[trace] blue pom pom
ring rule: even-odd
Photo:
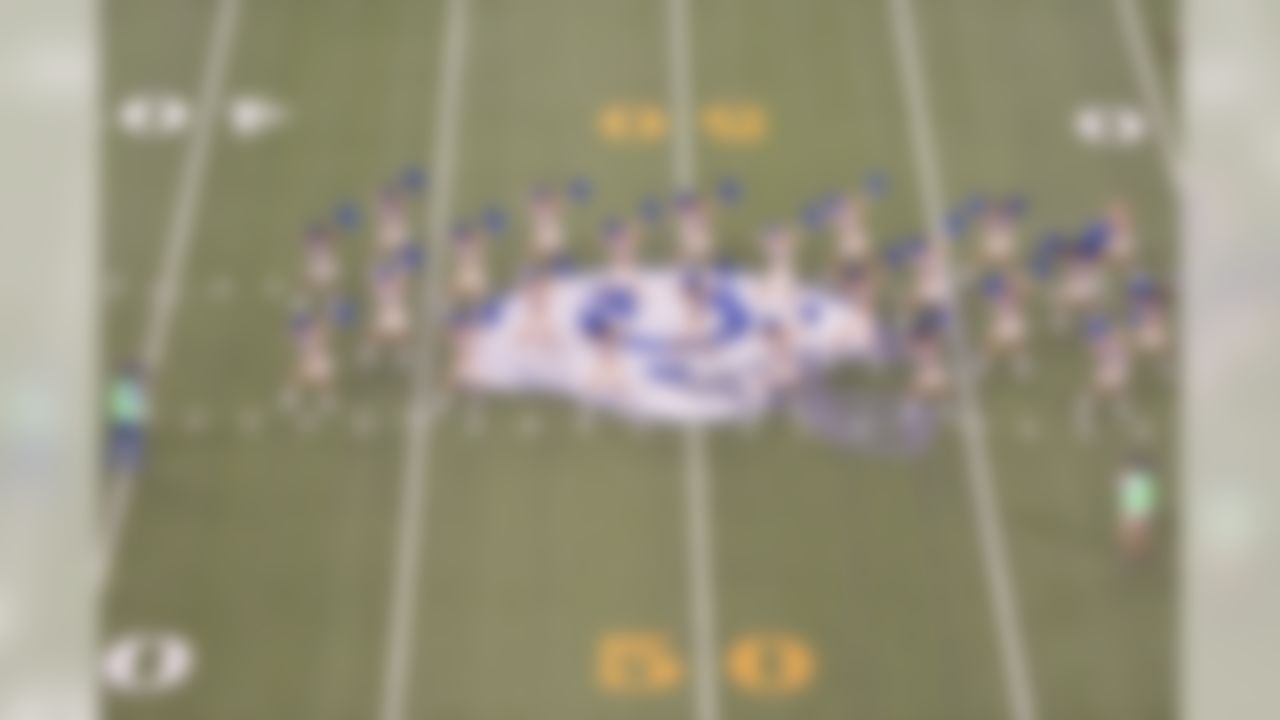
[[[401,173],[399,180],[400,186],[405,190],[414,193],[420,192],[426,188],[429,182],[428,176],[426,172],[422,167],[414,165],[404,168]]]
[[[735,178],[727,177],[720,180],[717,187],[717,193],[720,200],[724,205],[732,207],[740,204],[743,199],[744,191],[742,183]]]
[[[662,221],[663,215],[663,207],[660,199],[653,196],[648,196],[642,201],[639,208],[639,214],[643,221],[649,224],[656,224]]]
[[[358,305],[355,301],[349,298],[343,297],[334,301],[331,308],[331,314],[332,320],[335,326],[342,329],[349,329],[353,327],[358,323],[359,317]]]
[[[1158,285],[1154,278],[1146,274],[1141,273],[1134,276],[1129,283],[1129,293],[1131,298],[1139,302],[1148,300],[1156,297],[1159,293]]]
[[[490,207],[484,211],[482,218],[482,222],[486,232],[490,235],[495,237],[504,235],[508,227],[507,215],[502,209],[495,207]]]
[[[814,232],[820,231],[827,225],[828,215],[827,209],[824,203],[820,201],[816,201],[809,204],[803,209],[800,215],[801,222],[809,231]]]
[[[348,232],[353,232],[359,229],[362,221],[362,214],[358,205],[350,201],[344,201],[337,206],[334,213],[334,219],[337,226],[341,229]]]
[[[601,237],[607,243],[614,242],[620,238],[624,230],[624,226],[621,220],[615,216],[611,216],[602,223]]]
[[[585,205],[593,198],[593,186],[590,180],[584,177],[579,176],[574,178],[569,182],[568,189],[568,195],[571,201],[579,205]]]
[[[1104,253],[1110,240],[1110,226],[1105,220],[1099,220],[1090,224],[1079,237],[1076,249],[1079,255],[1087,259],[1096,259]]]
[[[971,218],[964,208],[958,208],[949,212],[945,220],[945,224],[946,230],[951,239],[958,241],[965,238],[969,230]]]
[[[1108,335],[1113,327],[1110,319],[1104,315],[1096,314],[1086,318],[1084,326],[1084,333],[1086,338],[1091,341],[1096,341],[1102,339]]]
[[[1003,208],[1004,212],[1012,219],[1023,219],[1027,214],[1030,207],[1030,199],[1024,194],[1015,194],[1005,200]]]
[[[415,242],[406,245],[401,249],[399,260],[402,267],[411,272],[416,272],[421,270],[425,266],[426,258],[426,252],[422,245]]]
[[[289,316],[289,330],[291,334],[296,335],[302,334],[310,328],[312,323],[312,317],[310,312],[306,310],[296,310]]]
[[[1004,296],[1008,288],[1008,282],[1005,276],[996,272],[990,272],[983,275],[981,282],[981,288],[983,295],[990,299],[996,299]]]
[[[968,199],[965,205],[965,211],[968,216],[976,218],[986,212],[989,206],[988,200],[986,196],[981,194],[974,194]]]
[[[948,325],[949,319],[946,310],[940,307],[926,307],[917,314],[914,320],[912,328],[913,334],[917,337],[930,337],[935,336],[945,330]]]
[[[869,196],[875,199],[882,198],[888,194],[890,187],[890,181],[888,175],[882,171],[878,170],[870,172],[864,179],[863,186],[864,192]]]
[[[924,248],[924,241],[922,237],[912,235],[892,241],[885,250],[885,259],[891,268],[901,270],[909,266],[918,253]]]

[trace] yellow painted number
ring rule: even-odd
[[[597,681],[603,690],[610,693],[631,695],[663,693],[677,688],[684,679],[684,665],[672,649],[668,638],[664,634],[642,631],[611,632],[601,638],[597,650]]]
[[[759,105],[753,103],[723,102],[706,105],[701,114],[702,130],[714,141],[723,145],[746,146],[759,144],[767,137],[769,130],[769,116]]]
[[[816,671],[816,660],[812,651],[806,642],[797,636],[786,633],[765,632],[746,635],[737,640],[726,653],[726,668],[729,676],[740,689],[751,694],[766,696],[787,696],[803,691],[812,684]]]
[[[668,123],[666,114],[659,106],[643,103],[619,102],[604,106],[600,111],[597,118],[597,131],[604,140],[614,143],[653,143],[661,140],[667,135]]]
[[[737,637],[724,656],[724,670],[730,682],[744,693],[762,697],[786,697],[805,691],[811,686],[817,673],[817,659],[811,647],[802,637],[784,632],[760,631]],[[596,677],[599,687],[605,692],[618,695],[656,695],[675,691],[685,680],[685,665],[666,634],[646,630],[613,631],[602,636],[598,642],[596,660]]]

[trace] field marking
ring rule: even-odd
[[[462,78],[464,71],[468,0],[449,0],[442,30],[440,81],[436,105],[437,113],[431,151],[436,170],[429,203],[425,203],[433,261],[428,264],[427,276],[421,290],[422,332],[417,342],[410,401],[405,414],[405,449],[391,591],[379,715],[382,720],[404,720],[410,668],[413,662],[412,645],[415,627],[424,518],[427,510],[429,465],[436,414],[430,411],[433,388],[430,338],[440,321],[441,269],[448,261],[448,224],[452,205]]]
[[[949,347],[956,382],[955,389],[959,428],[965,452],[966,477],[980,543],[984,575],[995,621],[1006,699],[1013,720],[1034,720],[1037,716],[1037,702],[1023,635],[1018,597],[1012,575],[983,414],[972,378],[959,294],[954,281],[954,268],[943,222],[945,208],[941,161],[932,126],[932,111],[929,105],[923,52],[918,38],[912,0],[888,0],[891,30],[894,38],[903,101],[908,117],[921,200],[926,214],[925,225],[943,260],[949,303],[957,316]]]
[[[694,687],[694,720],[721,720],[720,684],[717,669],[717,628],[712,511],[711,470],[707,455],[705,430],[692,425],[684,433],[684,502],[687,545],[686,571],[689,590],[688,604],[691,625]],[[673,129],[671,142],[673,178],[677,191],[692,191],[696,178],[693,69],[690,54],[691,48],[688,0],[668,0],[666,9],[668,49],[667,66]]]
[[[216,109],[222,97],[232,50],[238,32],[241,0],[221,0],[217,7],[203,65],[196,122],[180,166],[176,198],[161,251],[159,276],[153,289],[145,325],[140,359],[150,376],[153,387],[166,353],[179,294],[184,278],[207,173],[216,120]],[[99,582],[104,587],[110,582],[118,545],[132,505],[137,478],[131,476],[114,478],[107,492],[102,555],[99,570]]]
[[[1150,125],[1157,142],[1170,181],[1176,190],[1180,189],[1184,173],[1180,149],[1175,145],[1173,133],[1154,58],[1144,27],[1142,12],[1134,0],[1113,0],[1112,4],[1116,13],[1119,27],[1134,77],[1150,118]]]

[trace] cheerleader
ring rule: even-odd
[[[684,267],[691,270],[704,269],[710,264],[715,250],[712,230],[710,208],[694,194],[681,195],[677,202],[677,234],[680,259]]]
[[[937,241],[925,240],[913,264],[913,301],[916,308],[921,311],[940,310],[949,305],[949,282],[948,271],[943,254],[944,250],[936,246]]]
[[[533,192],[530,199],[529,208],[531,230],[530,241],[530,252],[533,263],[546,268],[553,268],[561,265],[567,261],[566,247],[567,235],[564,214],[564,205],[560,196],[550,189],[540,188]]]
[[[635,224],[627,221],[613,220],[606,223],[603,229],[601,238],[606,252],[606,261],[605,276],[613,287],[624,290],[635,290],[638,272],[639,231]]]
[[[866,221],[866,199],[860,194],[850,194],[839,198],[834,209],[832,224],[834,234],[836,259],[838,264],[843,265],[847,263],[863,263],[871,253],[871,234]]]
[[[775,320],[767,320],[762,325],[760,330],[765,349],[765,381],[771,398],[776,402],[781,402],[797,387],[801,379],[800,360],[794,340],[792,329],[786,324]]]
[[[1127,335],[1108,318],[1100,316],[1092,317],[1086,327],[1086,339],[1091,363],[1091,378],[1080,394],[1077,406],[1077,429],[1083,437],[1093,437],[1099,408],[1136,430],[1140,427],[1129,396],[1129,386],[1131,378],[1131,349]]]
[[[1167,357],[1170,342],[1168,297],[1166,291],[1150,277],[1139,276],[1131,283],[1129,291],[1131,329],[1133,334],[1135,350],[1144,357],[1157,360],[1162,360]]]
[[[843,311],[835,342],[836,351],[839,355],[874,359],[879,356],[879,343],[880,331],[875,281],[868,264],[850,263],[844,268],[838,287]]]
[[[526,271],[521,281],[516,300],[519,309],[518,340],[526,348],[537,350],[548,350],[558,344],[554,326],[554,309],[555,289],[551,271],[543,267],[533,267]]]
[[[1104,282],[1101,260],[1106,248],[1106,236],[1095,230],[1085,235],[1065,249],[1056,295],[1056,323],[1064,329],[1075,319],[1085,316],[1096,309],[1102,299]]]
[[[919,310],[910,328],[908,349],[911,372],[909,396],[915,403],[934,404],[946,394],[951,384],[947,364],[945,342],[945,317],[941,308]]]
[[[487,243],[484,236],[466,225],[461,225],[453,232],[453,265],[452,292],[455,307],[473,308],[484,301],[490,291],[490,279],[488,265]]]
[[[320,314],[307,310],[296,312],[290,323],[290,332],[294,354],[293,371],[283,396],[286,408],[297,409],[301,403],[309,399],[316,401],[322,406],[332,405],[335,389],[336,366],[332,350],[330,329],[324,317]]]
[[[1117,267],[1130,267],[1135,260],[1138,249],[1138,241],[1131,209],[1128,203],[1121,199],[1116,199],[1110,203],[1107,210],[1105,223],[1109,234],[1109,241],[1107,251],[1107,259]]]
[[[797,237],[793,229],[783,226],[769,229],[762,237],[762,244],[765,261],[765,269],[761,290],[761,304],[766,316],[789,325],[795,313],[798,289],[796,263]]]
[[[626,407],[630,391],[622,345],[620,329],[612,319],[601,317],[587,329],[591,344],[592,354],[588,385],[590,397],[597,402],[609,407]]]
[[[1014,276],[1006,272],[990,272],[982,280],[982,291],[986,304],[986,366],[991,367],[998,363],[1009,364],[1018,378],[1024,380],[1030,376],[1031,368],[1027,339],[1027,315],[1025,311],[1025,292]]]
[[[336,291],[340,276],[341,266],[337,251],[335,234],[327,226],[315,225],[307,229],[303,235],[304,267],[304,283],[310,291],[323,298],[329,297]]]
[[[1010,267],[1014,263],[1017,247],[1017,223],[1013,212],[1008,208],[994,203],[985,213],[982,223],[981,246],[982,263],[989,269],[1001,269]]]
[[[371,283],[372,307],[372,325],[365,344],[364,357],[366,365],[372,364],[380,355],[396,357],[402,361],[407,361],[410,316],[408,298],[410,284],[407,271],[393,257],[378,262],[373,269]]]
[[[377,206],[377,249],[379,257],[388,257],[400,253],[409,242],[408,204],[403,192],[393,187],[388,187],[380,193]]]

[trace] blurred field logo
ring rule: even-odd
[[[559,395],[603,413],[651,424],[670,425],[751,423],[775,409],[801,408],[792,402],[805,386],[812,388],[828,372],[845,366],[878,363],[883,351],[874,333],[850,342],[842,333],[849,307],[827,289],[801,286],[785,303],[774,302],[764,279],[755,273],[721,267],[693,281],[686,271],[659,268],[642,270],[623,288],[604,274],[585,270],[529,281],[472,314],[466,376],[469,389],[493,393]]]

